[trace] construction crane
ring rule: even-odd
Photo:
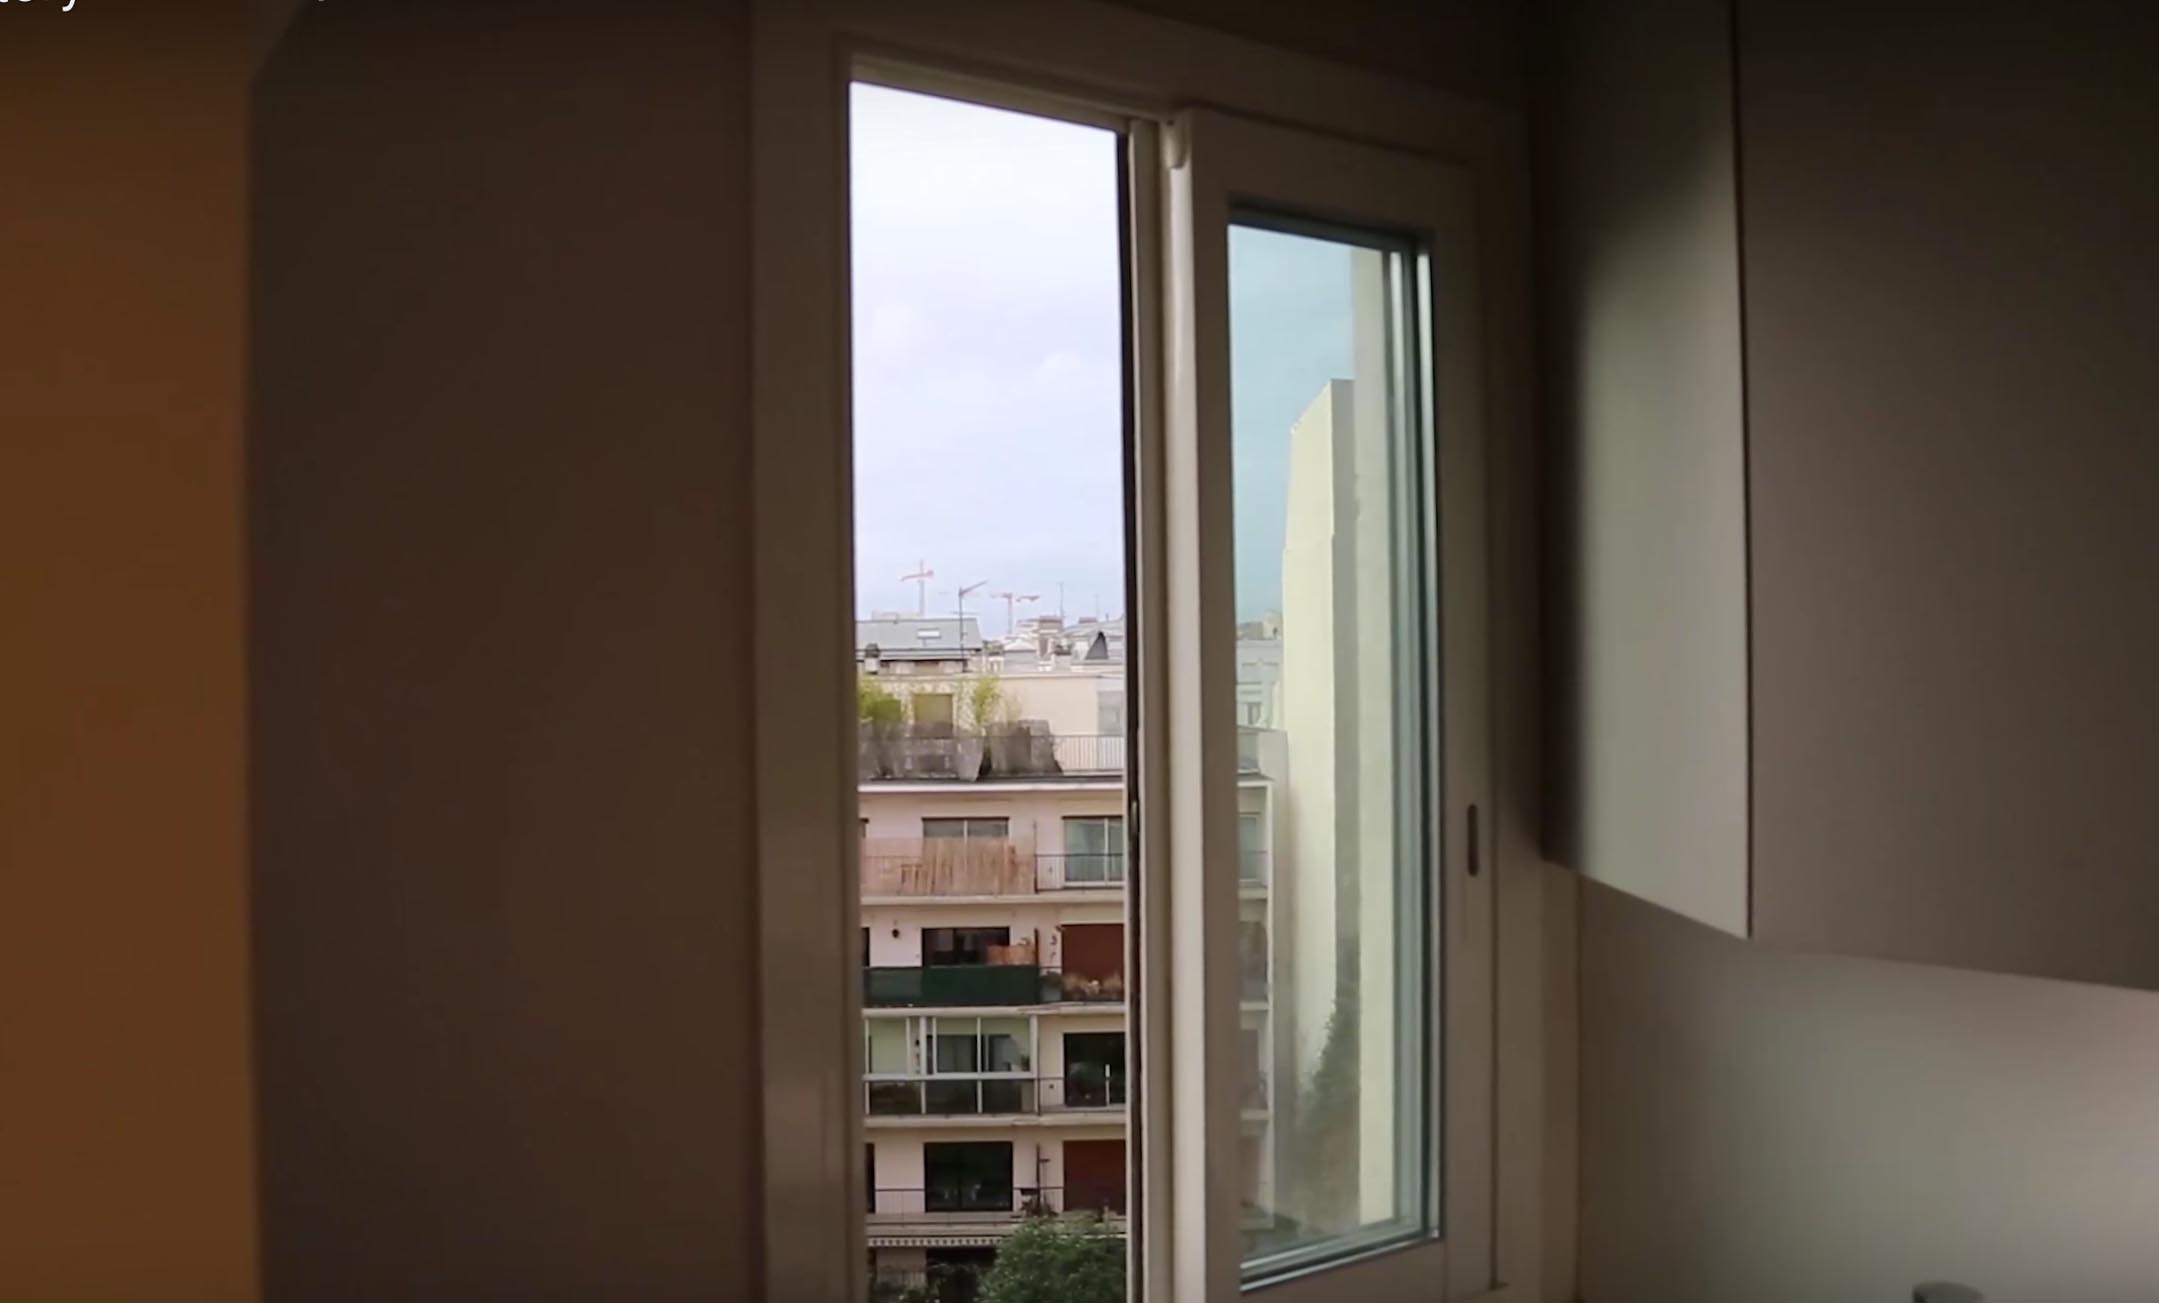
[[[916,572],[900,576],[900,582],[918,582],[918,617],[926,615],[926,595],[927,581],[934,576],[934,571],[927,567],[926,562],[919,560]]]
[[[962,586],[957,589],[957,611],[959,626],[958,634],[964,646],[964,634],[965,600],[969,594],[984,587],[988,581],[976,581],[974,584]]]
[[[1015,607],[1017,603],[1028,603],[1040,601],[1040,595],[1021,594],[1011,591],[998,591],[988,594],[993,599],[1003,599],[1007,605],[1007,637],[1016,632]]]

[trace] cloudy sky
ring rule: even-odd
[[[1039,595],[1020,615],[1056,611],[1060,583],[1068,615],[1123,613],[1122,384],[1116,137],[1105,131],[863,85],[852,92],[852,191],[857,590],[859,612],[916,610],[917,587],[898,578],[927,562],[929,613],[952,614],[958,585],[987,581],[966,603],[992,633],[1003,631],[1005,603],[987,598],[995,590]],[[1348,374],[1346,255],[1337,247],[1295,238],[1242,231],[1233,238],[1233,418],[1237,427],[1238,608],[1248,618],[1278,604],[1286,430],[1329,376]]]

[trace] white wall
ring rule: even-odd
[[[1023,904],[913,904],[864,907],[861,924],[869,929],[872,966],[914,967],[921,964],[921,932],[928,927],[1007,927],[1012,945],[1036,940],[1039,966],[1056,969],[1061,963],[1062,951],[1058,928],[1065,923],[1123,923],[1123,907],[1117,900],[1075,901],[1029,899]]]
[[[1984,1289],[1991,1303],[2150,1303],[2159,1284],[2159,995],[1876,961],[1779,952],[1735,940],[1604,887],[1586,883],[1583,905],[1582,1299],[1598,1303],[1906,1303],[1916,1282],[1947,1277]]]

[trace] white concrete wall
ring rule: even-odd
[[[862,914],[863,926],[870,929],[871,965],[877,967],[909,967],[921,964],[921,933],[927,927],[1009,927],[1012,944],[1035,940],[1039,966],[1053,968],[1061,966],[1062,950],[1058,927],[1065,923],[1122,923],[1122,905],[1114,900],[1067,902],[1058,897],[1046,902],[1036,897],[1013,904],[975,904],[915,903],[866,907]]]
[[[1352,634],[1340,624],[1341,604],[1348,594],[1348,542],[1337,533],[1355,515],[1347,463],[1351,394],[1347,383],[1329,382],[1290,429],[1287,518],[1282,561],[1283,621],[1281,678],[1282,724],[1290,755],[1283,795],[1285,841],[1279,841],[1274,878],[1279,901],[1271,933],[1275,1003],[1290,1005],[1293,1054],[1299,1079],[1317,1062],[1335,995],[1337,872],[1343,814],[1336,749],[1340,711],[1338,672],[1342,641]]]
[[[859,816],[868,820],[866,836],[872,840],[921,838],[923,818],[968,817],[1008,818],[1012,840],[1020,847],[1038,854],[1057,854],[1064,851],[1063,818],[1076,815],[1119,816],[1125,811],[1122,788],[1108,785],[1086,789],[1040,788],[1033,790],[1005,790],[1002,786],[957,782],[935,792],[894,791],[881,784],[864,784],[859,795]]]
[[[941,1127],[926,1131],[873,1130],[868,1137],[876,1147],[876,1176],[878,1189],[918,1191],[924,1188],[924,1145],[928,1143],[992,1141],[1013,1144],[1013,1187],[1064,1187],[1063,1145],[1066,1140],[1102,1139],[1120,1133],[1121,1129],[1085,1125],[1014,1128],[989,1125],[981,1127]]]

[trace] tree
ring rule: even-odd
[[[898,724],[904,721],[906,713],[905,703],[874,680],[858,676],[858,716],[862,722],[874,724]]]
[[[1123,1238],[1107,1229],[1099,1216],[1081,1217],[1029,1216],[1002,1244],[992,1267],[984,1277],[978,1303],[1125,1303],[1126,1255]]]
[[[962,723],[977,732],[986,734],[993,726],[1005,722],[1007,703],[999,677],[994,674],[985,674],[967,683],[961,702]]]

